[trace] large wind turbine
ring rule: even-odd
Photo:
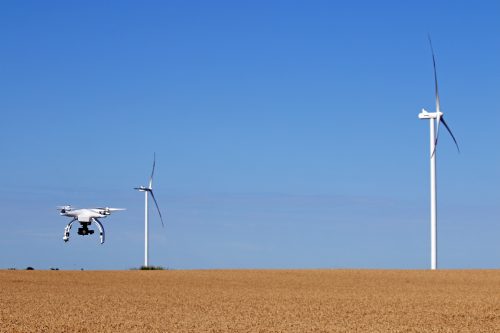
[[[155,153],[154,156],[153,165],[148,187],[143,186],[137,187],[133,189],[144,192],[145,196],[145,247],[144,266],[147,267],[149,266],[149,238],[148,211],[148,199],[150,194],[156,206],[163,228],[164,225],[161,213],[153,192],[153,179],[155,168]]]
[[[429,41],[431,49],[433,62],[435,87],[436,108],[436,112],[428,112],[424,108],[418,116],[421,119],[429,119],[430,127],[430,209],[431,231],[431,269],[434,270],[437,268],[437,195],[436,172],[436,151],[439,135],[439,128],[441,123],[443,124],[451,136],[459,152],[460,151],[456,140],[451,130],[445,121],[442,113],[440,109],[440,102],[438,89],[438,85],[435,56],[431,40],[429,35]]]

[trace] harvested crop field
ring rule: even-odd
[[[403,271],[381,270],[216,270],[212,271],[0,271],[0,332],[500,332],[500,271]]]

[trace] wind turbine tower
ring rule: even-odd
[[[157,210],[163,227],[164,225],[160,209],[154,195],[153,188],[153,179],[155,168],[155,153],[154,157],[152,170],[148,185],[149,186],[142,186],[134,188],[134,189],[144,193],[145,195],[145,233],[144,240],[145,238],[144,259],[144,267],[149,267],[149,221],[148,216],[149,211],[148,200],[150,195],[153,200]]]
[[[460,151],[458,144],[451,130],[445,121],[442,113],[440,109],[440,104],[435,56],[430,37],[429,40],[432,54],[434,73],[435,88],[436,108],[436,112],[429,112],[422,108],[422,112],[418,115],[419,119],[428,119],[430,126],[430,207],[431,237],[431,269],[433,270],[437,269],[437,192],[436,169],[436,151],[439,135],[439,128],[441,123],[443,124],[455,143],[458,151]]]

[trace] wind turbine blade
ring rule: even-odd
[[[433,64],[433,69],[435,85],[435,89],[436,109],[437,116],[436,119],[436,125],[435,146],[436,148],[439,135],[439,131],[441,115],[440,108],[440,101],[438,83],[436,64],[435,55],[430,34],[428,36],[432,56]],[[434,152],[431,154],[434,155]]]
[[[159,214],[160,219],[162,224],[162,227],[164,227],[164,223],[162,217],[162,215],[156,200],[154,194],[152,190],[149,191],[150,195],[151,193],[151,197],[152,197],[156,207]]]
[[[149,187],[150,189],[152,188],[152,184],[155,168],[155,154],[154,152],[154,157],[152,170],[149,183]]]
[[[435,86],[436,108],[436,112],[439,112],[440,108],[440,103],[439,94],[438,83],[436,66],[435,55],[433,47],[432,42],[430,35],[428,35],[431,51],[432,55],[433,65],[434,76]]]
[[[460,153],[460,149],[456,139],[453,134],[450,128],[447,124],[444,119],[444,116],[443,118],[442,116],[441,121],[451,136],[456,146],[459,153]]]

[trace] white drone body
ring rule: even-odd
[[[69,224],[65,227],[63,239],[66,243],[69,240],[70,232],[72,225],[76,220],[82,225],[78,229],[78,234],[84,236],[93,234],[94,230],[89,229],[90,224],[92,223],[96,224],[99,230],[100,234],[100,241],[102,245],[105,240],[105,232],[102,224],[97,218],[104,218],[111,214],[112,212],[116,211],[125,210],[122,208],[112,208],[106,207],[83,209],[74,209],[70,206],[60,206],[56,208],[60,211],[60,215],[74,218],[68,223]]]

